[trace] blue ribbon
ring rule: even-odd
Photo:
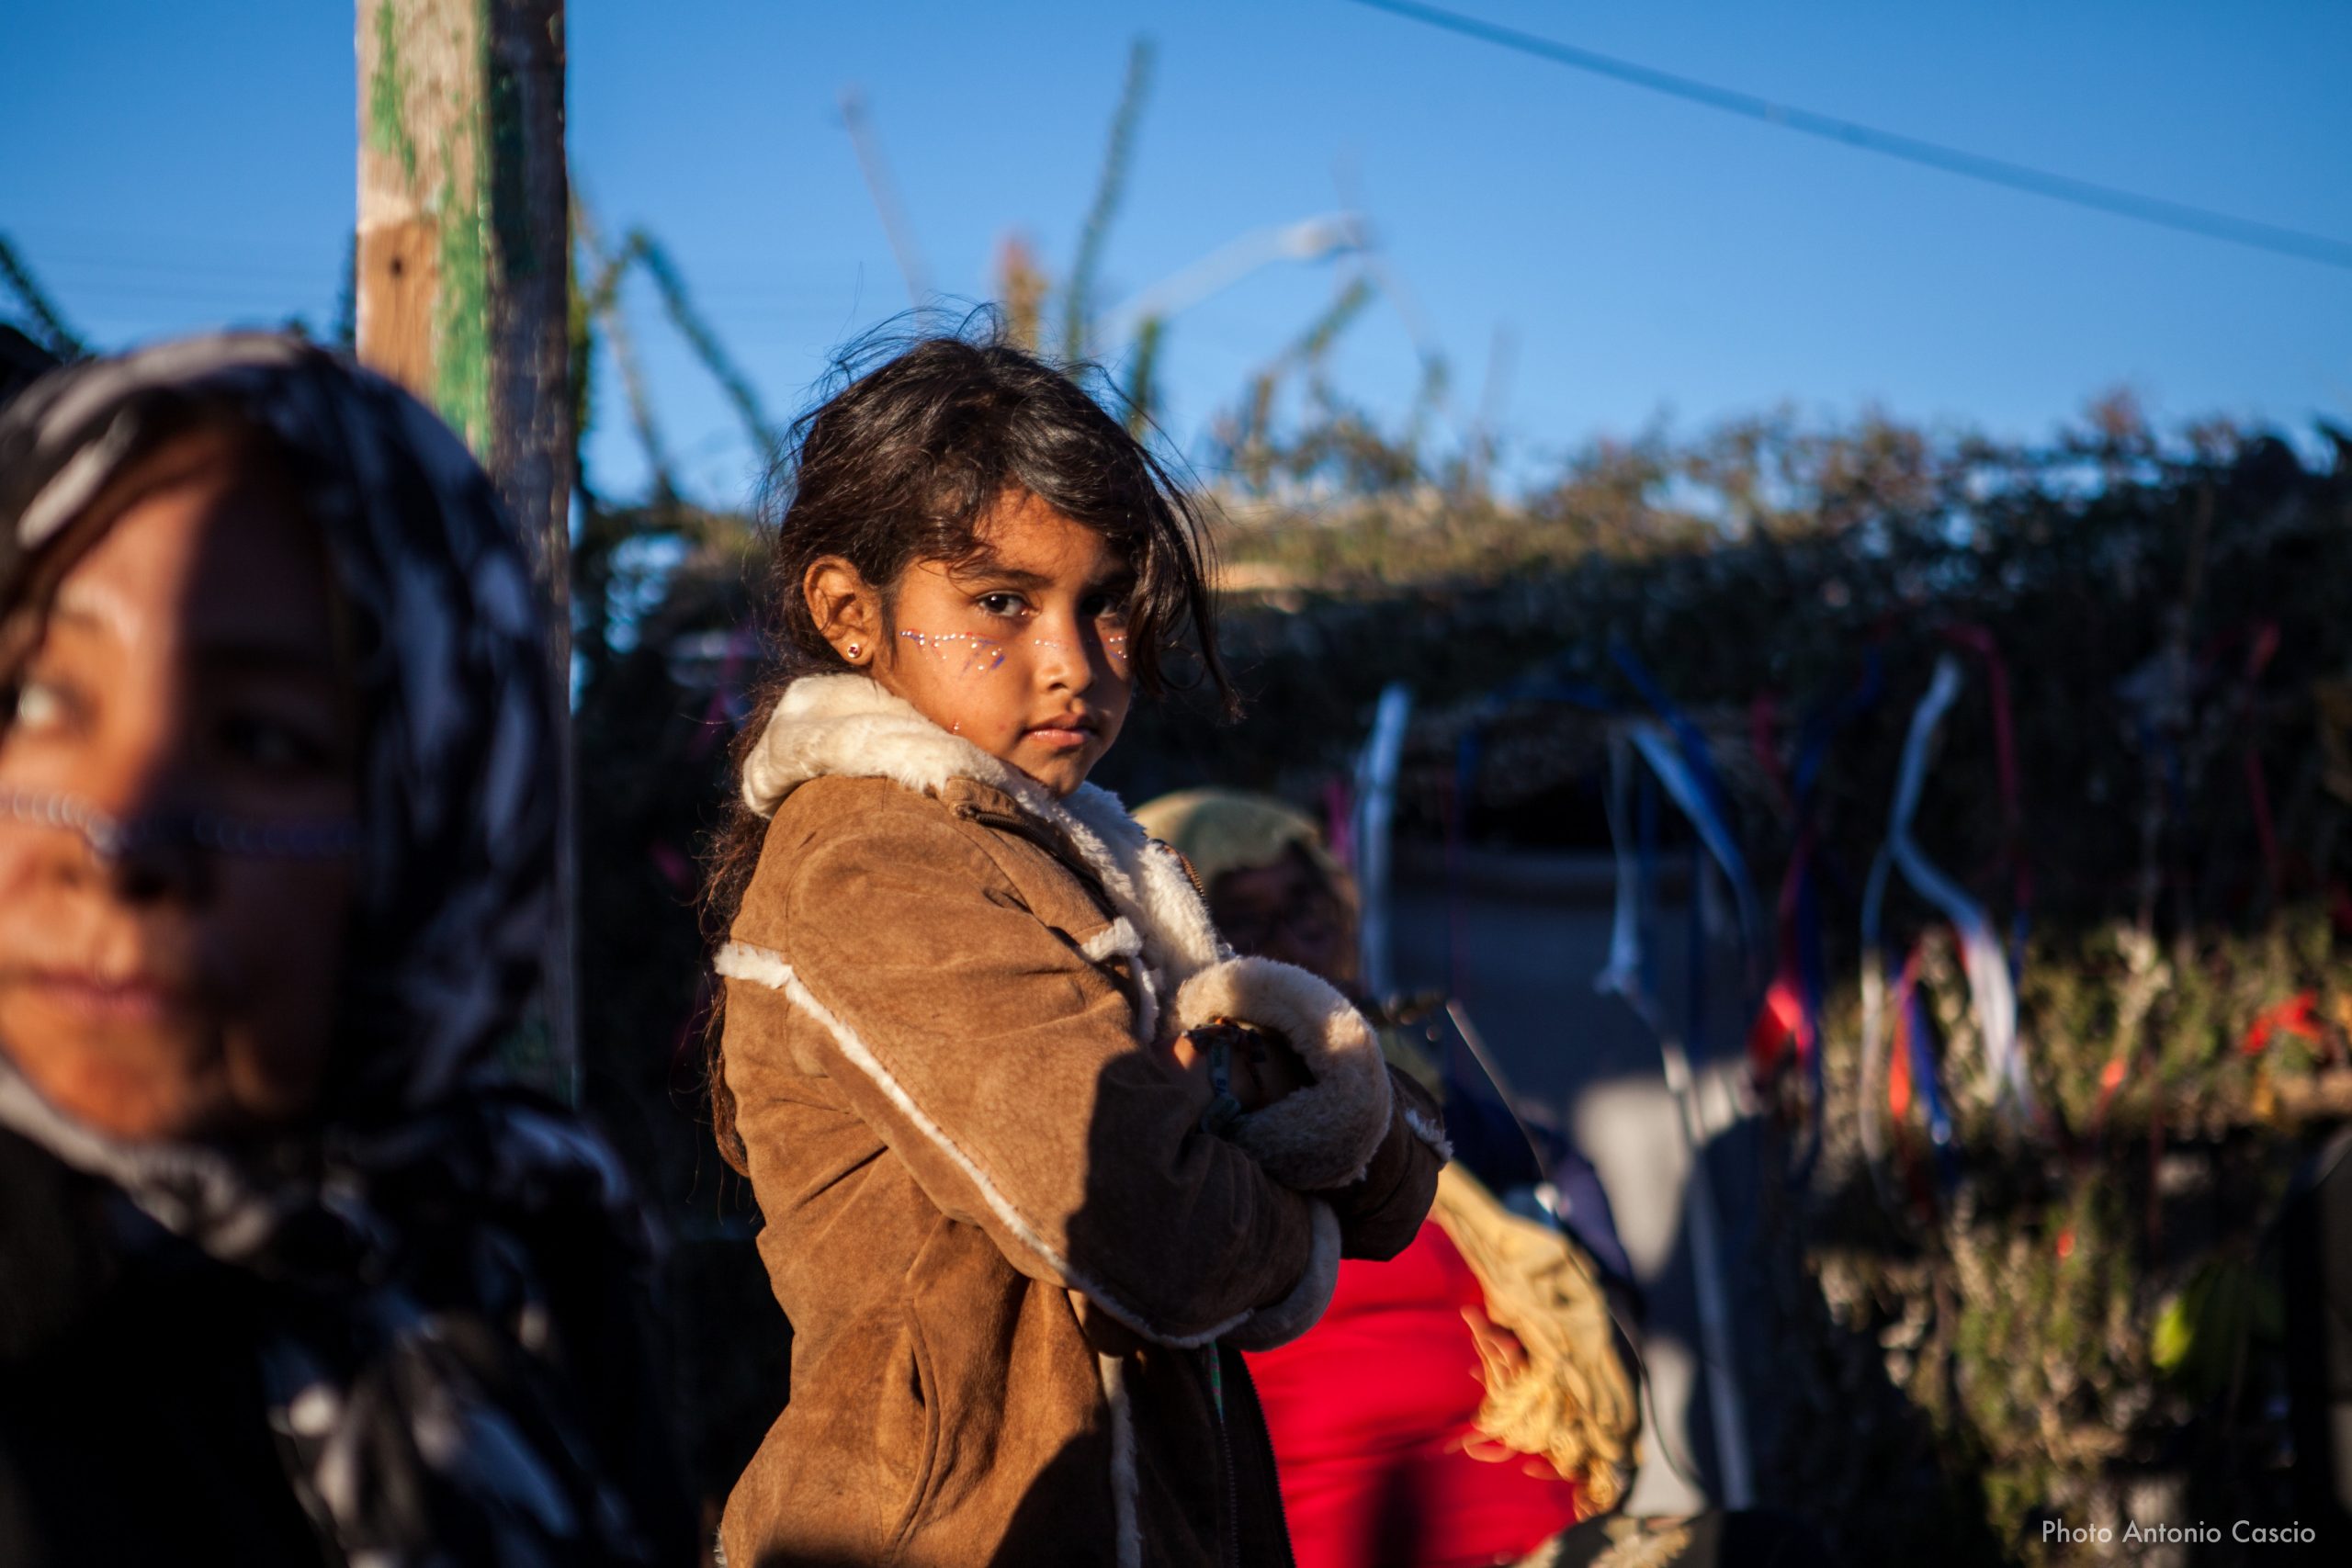
[[[1677,706],[1627,644],[1613,640],[1610,649],[1611,658],[1650,707],[1673,733],[1684,761],[1697,780],[1708,808],[1724,823],[1730,819],[1728,801],[1703,733]]]
[[[1915,1089],[1923,1104],[1941,1187],[1948,1192],[1958,1179],[1958,1149],[1948,1108],[1939,1085],[1939,1065],[1933,1043],[1932,1024],[1921,988],[1915,984],[1905,998],[1905,1020]]]
[[[1856,687],[1841,701],[1817,708],[1804,726],[1800,751],[1792,773],[1793,799],[1801,823],[1809,806],[1828,747],[1838,735],[1878,702],[1885,690],[1883,655],[1875,646],[1865,656],[1863,673]]]
[[[1752,989],[1757,978],[1761,918],[1744,858],[1725,818],[1709,798],[1705,780],[1688,765],[1686,758],[1667,743],[1665,733],[1654,723],[1636,721],[1626,731],[1647,766],[1646,776],[1654,776],[1690,822],[1700,841],[1722,870],[1735,895],[1743,957]],[[1698,903],[1700,889],[1694,883],[1691,894],[1694,908]]]
[[[1636,799],[1637,846],[1639,871],[1637,889],[1641,962],[1640,978],[1645,995],[1654,997],[1657,995],[1655,945],[1646,936],[1652,926],[1657,877],[1658,844],[1660,817],[1657,780],[1645,771],[1637,774]]]

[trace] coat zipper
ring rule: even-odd
[[[1239,1368],[1247,1396],[1247,1410],[1254,1416],[1253,1434],[1260,1452],[1274,1462],[1272,1473],[1267,1478],[1272,1487],[1272,1525],[1282,1550],[1278,1558],[1269,1559],[1285,1568],[1296,1568],[1296,1559],[1288,1531],[1287,1514],[1279,1486],[1279,1461],[1272,1450],[1270,1428],[1265,1424],[1262,1407],[1244,1364]],[[1228,1506],[1236,1511],[1235,1562],[1240,1562],[1238,1511],[1238,1483],[1229,1422],[1225,1416],[1221,1371],[1216,1386],[1220,1435],[1227,1467]]]
[[[1208,1379],[1215,1421],[1217,1429],[1227,1506],[1224,1554],[1229,1568],[1243,1568],[1240,1540],[1238,1481],[1231,1441],[1225,1414],[1220,1346],[1213,1341],[1206,1348]]]

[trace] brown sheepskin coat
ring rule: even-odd
[[[1289,1562],[1271,1457],[1238,1354],[1301,1334],[1328,1303],[1340,1256],[1393,1257],[1428,1212],[1444,1150],[1433,1108],[1416,1085],[1391,1076],[1363,1018],[1324,982],[1287,965],[1230,956],[1179,858],[1146,838],[1113,795],[1089,785],[1061,801],[858,675],[800,680],[780,702],[744,772],[746,800],[772,818],[761,862],[717,967],[727,982],[726,1074],[765,1224],[759,1245],[794,1334],[790,1401],[729,1497],[720,1535],[730,1568],[796,1564],[1278,1564]],[[1204,1102],[1151,1049],[1216,1016],[1275,1028],[1296,1047],[1317,1081],[1216,1135],[1203,1130]]]

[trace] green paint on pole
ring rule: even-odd
[[[438,165],[439,182],[431,208],[437,258],[433,324],[433,404],[486,466],[492,457],[492,196],[488,111],[481,96],[465,103],[429,152]],[[492,56],[488,0],[481,0],[474,31],[476,82],[486,79]]]
[[[398,158],[408,184],[413,188],[418,170],[418,152],[406,125],[405,104],[408,85],[401,69],[398,38],[398,24],[391,0],[381,0],[376,10],[377,59],[368,85],[367,143],[371,151]]]
[[[460,197],[446,149],[436,217],[438,271],[435,324],[434,401],[439,412],[463,435],[471,450],[487,461],[490,450],[490,378],[489,240],[481,178]]]

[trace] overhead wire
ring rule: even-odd
[[[2192,234],[2344,269],[2352,269],[2352,242],[2131,191],[1862,124],[1714,85],[1411,0],[1351,0],[1360,6],[1684,100],[1954,175]]]

